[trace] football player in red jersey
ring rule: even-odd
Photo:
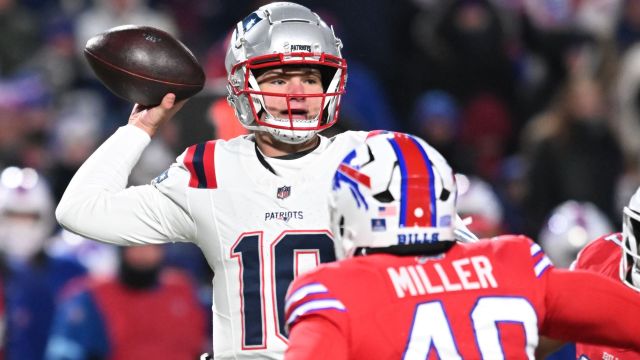
[[[594,271],[624,284],[635,291],[636,300],[640,302],[640,261],[639,244],[640,236],[640,188],[631,198],[628,205],[623,210],[623,232],[603,236],[591,242],[580,251],[576,260],[572,265],[572,269],[577,270],[581,269]],[[639,349],[609,346],[600,346],[584,343],[576,343],[576,354],[579,359],[605,359],[628,360],[640,360],[640,353]],[[631,318],[624,308],[619,308],[619,312],[625,312],[624,317]]]
[[[457,189],[452,170],[441,155],[419,138],[400,133],[384,133],[369,138],[343,160],[334,176],[330,207],[334,235],[341,239],[350,258],[321,266],[295,279],[286,296],[286,319],[291,335],[285,359],[533,359],[540,334],[558,339],[619,346],[640,350],[636,321],[640,315],[640,304],[633,290],[592,272],[555,269],[540,247],[525,236],[505,236],[473,243],[454,242],[452,219],[456,212]],[[624,308],[625,317],[616,316]]]

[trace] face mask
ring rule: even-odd
[[[640,289],[640,268],[639,270],[637,266],[634,266],[631,271],[631,282],[636,288]]]
[[[43,248],[46,238],[48,234],[43,227],[33,223],[26,223],[2,221],[0,224],[0,248],[8,257],[25,260],[30,258]]]

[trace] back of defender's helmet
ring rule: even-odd
[[[228,99],[241,123],[249,130],[270,132],[277,140],[289,143],[300,143],[309,139],[318,132],[331,126],[337,121],[340,101],[346,82],[346,62],[341,55],[342,42],[334,35],[333,30],[316,14],[304,6],[288,2],[276,2],[261,7],[241,21],[237,23],[231,38],[225,61],[228,77]],[[289,117],[284,119],[278,114],[271,114],[266,109],[264,95],[257,82],[257,72],[270,68],[275,68],[284,66],[307,66],[319,68],[322,77],[323,93],[311,94],[277,94],[269,93],[268,96],[279,96],[287,99]],[[306,98],[320,98],[322,102],[322,110],[312,119],[296,119],[292,116],[290,100],[296,96],[302,96]]]
[[[368,138],[365,143],[353,150],[341,163],[334,177],[331,198],[331,214],[334,233],[342,242],[348,255],[356,248],[378,248],[399,245],[427,244],[454,240],[454,218],[456,214],[455,205],[457,193],[455,180],[452,170],[443,157],[434,149],[421,139],[408,134],[385,132]]]

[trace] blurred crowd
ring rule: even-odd
[[[566,268],[580,248],[595,237],[621,229],[621,210],[640,182],[640,0],[375,0],[365,2],[333,0],[300,0],[330,22],[345,45],[349,78],[338,124],[330,131],[386,129],[417,133],[442,152],[459,174],[461,216],[471,217],[470,230],[487,237],[502,233],[523,233],[539,241],[557,265]],[[166,284],[169,298],[180,297],[184,316],[192,316],[202,309],[202,342],[192,347],[206,352],[211,274],[200,252],[185,244],[168,246],[155,256],[159,265],[123,266],[125,253],[58,229],[52,211],[76,169],[114,129],[125,124],[132,105],[114,96],[99,83],[85,62],[82,49],[88,38],[119,24],[152,25],[174,34],[192,50],[207,73],[207,85],[152,142],[130,179],[131,184],[145,184],[163,171],[187,145],[213,138],[228,138],[245,132],[226,103],[224,56],[228,36],[236,21],[266,1],[207,0],[0,0],[0,227],[4,300],[1,304],[5,326],[0,327],[3,343],[24,350],[16,359],[60,358],[55,350],[75,348],[88,352],[89,346],[69,334],[83,334],[76,314],[111,314],[98,300],[87,304],[85,293],[110,291],[102,282],[125,286],[122,296],[145,288],[130,284]],[[120,324],[106,324],[103,336],[117,339]],[[163,277],[157,267],[178,269],[183,275]],[[92,281],[75,281],[88,272]],[[53,309],[60,303],[65,304],[58,313]]]

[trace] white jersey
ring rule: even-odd
[[[192,146],[186,150],[168,170],[159,176],[149,185],[125,188],[128,176],[150,138],[145,133],[131,125],[121,128],[86,161],[71,182],[56,212],[58,219],[65,228],[82,235],[102,241],[124,245],[173,241],[192,241],[200,247],[214,272],[213,293],[214,354],[216,359],[282,358],[287,345],[284,329],[284,299],[288,286],[294,277],[324,262],[333,261],[342,247],[335,245],[330,231],[327,197],[334,171],[349,151],[366,139],[367,132],[345,132],[331,139],[321,137],[321,144],[303,158],[286,160],[286,177],[277,175],[278,161],[266,160],[258,153],[251,136],[240,137],[227,141],[218,140]],[[298,165],[298,172],[290,171]]]

